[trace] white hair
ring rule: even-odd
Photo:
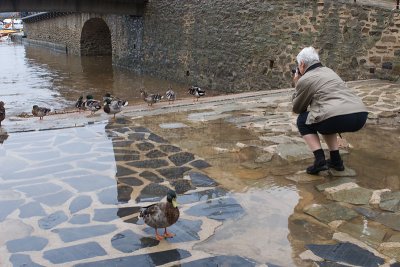
[[[302,62],[304,63],[306,68],[314,64],[319,62],[319,56],[317,52],[314,48],[310,46],[310,47],[303,48],[297,56],[296,59],[297,59],[297,63],[299,64]]]

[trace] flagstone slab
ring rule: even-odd
[[[38,197],[34,197],[35,200],[48,206],[53,206],[51,207],[58,206],[64,204],[67,200],[71,198],[73,195],[70,191],[64,190],[63,191]]]
[[[180,122],[175,122],[177,123],[165,123],[159,124],[159,127],[163,129],[176,129],[189,127],[185,124]]]
[[[63,211],[57,211],[53,213],[48,215],[48,216],[41,218],[38,222],[39,227],[42,229],[46,230],[51,229],[64,222],[68,220],[68,218]]]
[[[372,196],[373,192],[374,191],[369,189],[358,187],[354,188],[348,189],[339,190],[341,191],[329,192],[325,191],[325,195],[326,194],[328,199],[357,205],[367,205],[369,202]]]
[[[178,201],[181,204],[187,204],[205,201],[213,199],[222,197],[227,195],[228,191],[222,188],[212,188],[214,189],[210,189],[202,191],[181,195],[179,196]]]
[[[349,183],[355,183],[356,181],[356,180],[352,178],[344,177],[345,178],[340,178],[336,180],[328,182],[329,183],[324,183],[316,186],[317,190],[321,192],[328,188],[335,187],[336,187],[342,184]]]
[[[141,207],[120,207],[117,212],[117,216],[121,218],[124,217],[129,216],[133,214],[138,213],[140,211]]]
[[[73,246],[65,247],[57,249],[48,250],[43,253],[43,257],[49,261],[54,264],[59,264],[66,263],[79,260],[91,258],[99,256],[103,256],[107,254],[105,250],[96,242],[90,242],[88,243],[80,244]]]
[[[128,137],[129,140],[141,141],[145,140],[145,137],[146,133],[131,133],[133,134],[129,134]]]
[[[148,138],[148,140],[150,140],[157,143],[168,143],[168,141],[161,137],[153,133],[151,133]]]
[[[42,265],[40,265],[32,261],[29,255],[21,254],[12,254],[10,258],[10,262],[15,266],[40,267],[46,267]]]
[[[84,154],[90,152],[92,148],[92,145],[90,144],[85,143],[81,142],[69,142],[69,143],[58,146],[59,151],[68,154]]]
[[[24,202],[23,200],[10,200],[8,201],[0,201],[0,222],[5,220],[9,214],[10,214],[20,207]]]
[[[182,260],[191,256],[190,252],[185,250],[177,249],[170,250],[152,253],[147,254],[122,257],[93,262],[77,264],[75,267],[103,267],[116,266],[121,267],[144,266],[150,266],[148,267],[163,265],[172,262]]]
[[[152,150],[146,153],[145,156],[148,158],[158,158],[167,156],[167,154],[159,150],[155,149],[153,150]]]
[[[157,240],[158,239],[141,236],[137,234],[130,230],[126,230],[126,231],[121,232],[112,237],[111,242],[112,245],[115,249],[124,253],[130,253],[142,248],[156,246],[161,242]]]
[[[166,160],[162,159],[152,159],[148,160],[128,162],[127,165],[132,166],[138,168],[147,168],[156,169],[162,167],[168,166],[169,164]]]
[[[118,164],[117,165],[117,170],[116,177],[127,176],[132,175],[137,173],[137,172],[129,168],[127,168]]]
[[[383,259],[376,256],[371,252],[351,243],[340,243],[333,245],[307,245],[307,248],[311,250],[314,254],[324,259],[335,262],[341,262],[353,265],[367,267],[377,267],[384,263]]]
[[[25,170],[26,166],[19,169],[22,169],[22,171],[12,172],[7,173],[1,176],[4,180],[8,180],[31,179],[38,178],[51,175],[52,176],[58,173],[66,171],[73,169],[73,166],[69,164],[58,164],[60,165],[55,165],[41,168],[37,168],[29,170]]]
[[[140,179],[133,177],[122,177],[118,178],[118,180],[120,183],[123,183],[127,185],[134,186],[138,186],[143,185],[143,183]]]
[[[388,234],[384,231],[378,228],[371,226],[373,225],[356,224],[348,222],[344,222],[338,227],[338,231],[340,231],[346,233],[359,240],[375,248],[376,249],[383,240],[386,234]]]
[[[93,201],[91,197],[89,196],[84,195],[76,197],[70,204],[69,209],[69,210],[71,214],[73,214],[87,208],[91,205]]]
[[[159,201],[166,196],[170,188],[166,187],[166,186],[155,183],[151,183],[143,188],[141,191],[140,195],[137,197],[136,201],[139,202],[152,202]]]
[[[334,169],[329,169],[329,172],[331,176],[336,177],[353,177],[357,176],[356,171],[352,169],[346,166],[345,165],[345,169],[342,171],[338,171]]]
[[[85,176],[77,177],[65,179],[63,181],[67,183],[74,188],[79,192],[89,192],[96,191],[100,189],[116,185],[116,183],[115,179],[111,179],[110,177],[101,175],[89,175]]]
[[[39,184],[35,184],[26,186],[20,186],[16,188],[17,190],[22,192],[26,194],[29,197],[31,197],[43,195],[56,192],[61,190],[62,188],[61,186],[51,183],[43,183]]]
[[[103,190],[96,194],[99,200],[102,204],[114,204],[114,205],[119,203],[118,198],[118,196],[116,188],[115,187],[113,188],[108,188]]]
[[[222,221],[230,219],[238,218],[244,214],[244,210],[241,205],[237,203],[237,201],[233,198],[229,197],[227,198],[223,198],[213,199],[204,203],[197,204],[184,212],[187,214],[193,216],[205,216],[211,219]]]
[[[204,169],[212,166],[207,162],[203,160],[196,160],[192,162],[191,161],[190,165],[198,169]]]
[[[177,194],[182,194],[190,190],[193,190],[197,188],[192,185],[191,181],[184,179],[177,179],[170,182],[171,186],[173,186]]]
[[[48,243],[48,240],[44,238],[34,236],[30,236],[24,238],[12,240],[7,242],[6,244],[7,248],[10,253],[15,253],[29,251],[40,251],[44,249]]]
[[[168,232],[174,233],[175,236],[167,239],[167,243],[179,243],[200,240],[199,233],[201,229],[202,224],[203,224],[201,220],[196,220],[196,221],[184,219],[179,219],[175,224],[167,228]],[[144,231],[149,235],[153,237],[155,236],[155,229],[151,227],[146,227]],[[159,229],[159,234],[163,233],[164,229]]]
[[[137,143],[136,146],[140,151],[149,151],[155,148],[155,145],[153,143],[147,142],[140,142],[142,143]]]
[[[394,212],[399,212],[400,210],[400,192],[383,192],[380,196],[381,200],[379,204],[379,206],[382,210]]]
[[[372,220],[373,220],[382,224],[397,231],[400,231],[400,214],[398,213],[385,212],[375,211],[368,208],[360,207],[355,207],[354,209],[361,214]]]
[[[95,237],[107,234],[112,232],[116,230],[117,228],[116,226],[111,224],[106,224],[108,225],[101,225],[85,226],[79,227],[63,228],[59,228],[51,230],[53,233],[57,233],[63,242],[71,242],[88,238]]]
[[[213,179],[206,175],[202,173],[193,171],[193,172],[186,173],[189,177],[193,185],[197,187],[209,187],[218,186],[219,184]]]
[[[22,218],[28,218],[38,216],[43,217],[41,216],[46,216],[46,212],[45,211],[39,202],[35,201],[36,202],[31,202],[19,207],[20,211],[19,217]]]
[[[131,195],[133,191],[133,190],[132,186],[128,186],[121,184],[120,183],[117,187],[118,202],[123,203],[127,203],[131,199]]]
[[[326,224],[336,220],[350,220],[358,216],[359,216],[359,214],[351,209],[347,207],[343,206],[338,203],[330,203],[328,204],[313,204],[308,206],[304,208],[304,212],[312,216],[318,220],[322,222],[327,223]]]
[[[276,153],[282,158],[289,161],[290,162],[298,161],[311,158],[313,157],[308,148],[305,144],[298,144],[291,143],[287,144],[281,144],[277,145],[276,149]]]
[[[137,154],[131,153],[133,154],[128,154],[120,155],[116,154],[114,155],[115,159],[115,161],[132,161],[139,160],[141,155]]]
[[[119,218],[117,215],[118,208],[102,208],[100,209],[94,209],[93,221],[104,222],[109,222],[118,218]]]
[[[151,182],[156,183],[160,183],[164,181],[165,180],[154,173],[149,171],[143,171],[143,172],[139,174],[139,176],[144,178],[150,181]]]
[[[183,178],[183,174],[190,170],[191,170],[191,168],[186,166],[181,166],[183,167],[170,167],[156,170],[161,174],[161,175],[170,180],[179,179],[179,178]]]
[[[72,217],[69,221],[69,223],[74,224],[82,225],[90,223],[90,215],[88,214],[76,214],[72,216]]]
[[[175,154],[174,154],[168,157],[170,161],[174,163],[176,167],[177,166],[181,166],[189,162],[194,160],[195,158],[193,154],[188,152],[180,152]]]
[[[252,267],[257,265],[253,262],[247,259],[237,256],[229,256],[221,255],[223,256],[218,256],[200,259],[180,264],[181,267],[212,267],[221,266],[242,267]],[[267,264],[268,267],[272,267],[275,265]]]
[[[171,145],[165,144],[166,145],[161,145],[160,144],[159,149],[166,153],[180,152],[182,150],[179,147]]]

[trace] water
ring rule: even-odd
[[[59,110],[71,108],[80,95],[93,95],[95,99],[101,99],[104,94],[108,92],[123,99],[128,100],[130,104],[141,103],[140,92],[141,88],[151,93],[165,94],[170,85],[176,93],[178,99],[190,97],[186,93],[189,85],[142,75],[138,75],[129,70],[118,68],[112,65],[112,60],[110,56],[88,57],[79,57],[51,51],[40,47],[28,46],[3,40],[0,44],[0,100],[5,102],[8,116],[14,116],[26,112],[30,114],[33,105],[45,106],[55,110]],[[219,92],[208,92],[209,97]]]

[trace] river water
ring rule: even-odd
[[[72,107],[80,95],[93,95],[95,99],[101,99],[104,94],[108,92],[120,98],[128,100],[130,104],[141,103],[140,90],[142,88],[151,93],[157,93],[164,94],[170,85],[176,93],[178,99],[188,97],[187,92],[189,85],[142,75],[138,75],[129,70],[115,67],[110,56],[80,57],[51,51],[47,49],[4,41],[0,43],[0,100],[5,102],[8,116],[14,116],[26,111],[29,115],[33,105],[46,106],[54,110],[60,110]],[[208,92],[209,96],[217,93]]]

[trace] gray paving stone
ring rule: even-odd
[[[90,223],[90,215],[88,214],[76,214],[72,216],[72,217],[69,221],[69,223],[73,224],[77,224],[81,225]]]
[[[113,141],[114,152],[115,150],[116,152],[116,148],[130,148],[132,144],[134,144],[135,141]]]
[[[117,186],[118,202],[122,203],[126,203],[130,201],[132,192],[133,192],[133,188],[130,186],[128,186],[120,184]]]
[[[150,181],[151,182],[155,183],[159,183],[164,181],[165,180],[152,172],[148,171],[143,171],[143,172],[139,174],[139,176],[144,178]]]
[[[141,126],[137,126],[139,127],[135,127],[132,129],[136,132],[139,132],[150,133],[150,130],[145,127]]]
[[[64,222],[68,220],[68,218],[63,211],[57,211],[45,217],[41,218],[38,222],[39,227],[46,230],[49,229],[51,229]]]
[[[397,231],[400,231],[400,214],[398,213],[374,211],[368,208],[360,207],[355,207],[354,209],[361,214],[372,220],[376,221],[384,225]]]
[[[89,196],[82,195],[75,198],[70,204],[69,209],[71,214],[73,214],[87,208],[91,205],[93,201],[91,197]]]
[[[347,207],[343,206],[338,203],[328,203],[330,204],[313,205],[313,204],[308,206],[304,208],[304,212],[312,216],[318,220],[324,223],[329,223],[336,220],[350,220],[360,215],[358,213]]]
[[[9,252],[12,253],[22,252],[29,251],[41,251],[48,244],[48,240],[40,237],[32,236],[30,236],[25,238],[12,240],[7,242],[6,245]]]
[[[54,175],[61,172],[67,171],[73,169],[73,166],[72,166],[68,164],[59,164],[61,165],[48,166],[50,167],[36,168],[31,170],[27,170],[12,172],[7,173],[2,176],[3,180],[20,179],[31,179],[38,178],[43,176]],[[20,169],[24,169],[26,168],[22,168]]]
[[[117,212],[117,216],[121,218],[124,217],[137,213],[140,211],[140,207],[120,207]]]
[[[49,261],[54,264],[58,264],[67,263],[73,261],[91,258],[99,256],[103,256],[107,254],[105,250],[97,243],[93,242],[81,244],[78,245],[60,248],[46,251],[43,253],[43,257]]]
[[[210,167],[211,167],[211,165],[205,161],[203,160],[196,160],[192,162],[191,161],[190,165],[198,169],[204,169]]]
[[[136,161],[132,162],[128,162],[127,165],[133,166],[137,168],[147,168],[156,169],[162,167],[168,166],[169,164],[166,160],[162,159],[149,159],[151,160]]]
[[[119,179],[118,177],[118,182],[123,183],[127,185],[134,186],[138,186],[143,185],[143,183],[140,179],[133,177],[120,177]]]
[[[0,201],[0,222],[6,219],[9,214],[10,214],[20,207],[20,205],[24,203],[24,201],[22,200],[10,200],[8,201]]]
[[[145,139],[145,133],[131,133],[133,134],[129,134],[128,137],[129,140],[140,141],[146,140]]]
[[[181,267],[216,267],[220,266],[241,267],[249,267],[256,266],[256,263],[253,262],[247,259],[237,256],[226,256],[222,255],[224,256],[218,256],[206,258],[180,264]],[[267,267],[271,267],[274,265],[268,264]]]
[[[181,204],[188,204],[192,203],[205,201],[225,196],[228,192],[227,190],[220,188],[214,188],[207,190],[203,191],[195,192],[188,194],[180,195],[179,198],[178,202]]]
[[[174,154],[168,157],[170,161],[174,163],[177,166],[181,166],[189,162],[194,160],[195,158],[193,154],[188,152],[181,152]]]
[[[155,149],[156,150],[152,150],[145,154],[147,155],[144,155],[148,158],[158,158],[167,156],[167,154],[159,150]]]
[[[27,159],[30,161],[44,161],[53,158],[58,158],[60,157],[60,153],[59,151],[47,150],[49,151],[44,151],[35,153],[31,153],[27,154],[27,153],[20,154],[23,158]]]
[[[136,154],[130,154],[120,155],[116,154],[115,157],[115,161],[135,161],[140,159],[140,155]]]
[[[149,202],[158,201],[165,197],[170,189],[171,188],[166,187],[166,186],[154,183],[151,183],[143,188],[140,194],[136,199],[137,202]]]
[[[324,259],[335,262],[341,262],[350,264],[358,266],[371,267],[377,267],[385,262],[383,259],[376,256],[372,253],[367,250],[361,248],[354,244],[350,243],[340,243],[333,245],[307,245],[308,248],[316,255]]]
[[[101,209],[94,209],[94,212],[93,221],[105,222],[109,222],[114,220],[118,218],[117,213],[118,209],[116,208],[103,208]]]
[[[45,267],[42,265],[40,265],[32,261],[29,255],[21,254],[12,254],[10,258],[10,262],[12,263],[14,267],[18,266],[19,267],[23,267],[21,266],[28,267]]]
[[[188,171],[192,168],[185,166],[181,167],[170,167],[156,170],[161,174],[161,175],[170,180],[174,180],[176,179],[183,178],[183,174]]]
[[[229,219],[237,218],[243,215],[244,211],[240,204],[238,204],[236,200],[230,197],[224,198],[213,199],[204,203],[197,204],[186,211],[185,213],[192,216],[205,216],[211,219],[222,221]]]
[[[65,228],[61,228],[50,230],[54,233],[57,233],[60,237],[63,242],[71,242],[88,238],[93,237],[104,235],[112,232],[116,230],[118,228],[114,225],[110,224],[106,225],[102,225],[86,226],[81,227]]]
[[[193,185],[197,187],[208,187],[217,186],[218,184],[215,180],[204,174],[197,172],[189,172],[188,174],[190,178]]]
[[[35,200],[41,203],[45,204],[49,206],[58,206],[63,204],[69,199],[72,197],[72,193],[70,191],[64,190],[59,192],[38,197],[34,197]]]
[[[137,172],[131,169],[125,167],[118,164],[117,165],[117,170],[116,177],[127,176],[132,175],[137,173]]]
[[[130,230],[126,230],[116,235],[111,239],[111,243],[114,248],[124,253],[130,253],[142,248],[156,246],[161,242],[155,239],[141,236],[137,234]]]
[[[20,210],[19,218],[28,218],[38,216],[43,217],[41,216],[46,216],[46,213],[40,203],[35,201],[36,202],[31,202],[24,205],[19,208]]]
[[[58,146],[59,150],[64,153],[69,154],[84,154],[90,152],[92,148],[93,147],[89,144],[81,142],[69,142],[69,143],[62,145]]]
[[[114,188],[108,188],[103,190],[97,194],[99,201],[103,204],[118,204],[118,197],[117,190]]]
[[[154,144],[153,144],[149,142],[144,142],[136,144],[136,147],[141,151],[147,151],[151,150],[155,148]]]
[[[331,200],[353,204],[358,205],[364,205],[368,204],[370,199],[371,199],[373,192],[374,191],[369,189],[358,187],[357,188],[347,189],[342,190],[331,193],[327,193],[327,198]]]
[[[179,219],[175,224],[167,228],[168,232],[174,233],[176,235],[172,238],[168,238],[168,243],[179,243],[200,240],[199,233],[201,229],[202,224],[201,220],[192,221],[194,220]],[[146,227],[144,231],[148,234],[154,237],[155,235],[155,229],[151,227]],[[162,234],[164,230],[162,229],[158,229],[159,233]]]
[[[321,184],[316,186],[317,190],[321,192],[328,188],[333,187],[339,186],[339,185],[352,182],[355,183],[356,181],[355,179],[351,178],[343,177],[345,178],[340,178],[330,182]]]
[[[168,143],[168,141],[167,141],[161,137],[155,134],[151,133],[148,138],[148,140],[150,140],[157,143]]]
[[[160,150],[161,150],[166,153],[180,152],[181,150],[180,148],[172,145],[161,145],[159,146]]]
[[[178,194],[182,194],[190,190],[193,190],[197,188],[192,185],[191,181],[184,179],[177,179],[170,182],[170,183],[174,188],[176,193]]]
[[[152,253],[141,255],[122,257],[100,261],[78,264],[74,266],[79,267],[103,267],[116,266],[121,267],[144,266],[157,266],[184,259],[189,257],[192,255],[188,251],[179,249],[170,250]]]
[[[62,180],[67,183],[74,188],[80,192],[87,192],[96,191],[100,189],[116,185],[116,181],[115,180],[110,178],[110,177],[99,175],[88,175],[86,176],[66,179]]]

